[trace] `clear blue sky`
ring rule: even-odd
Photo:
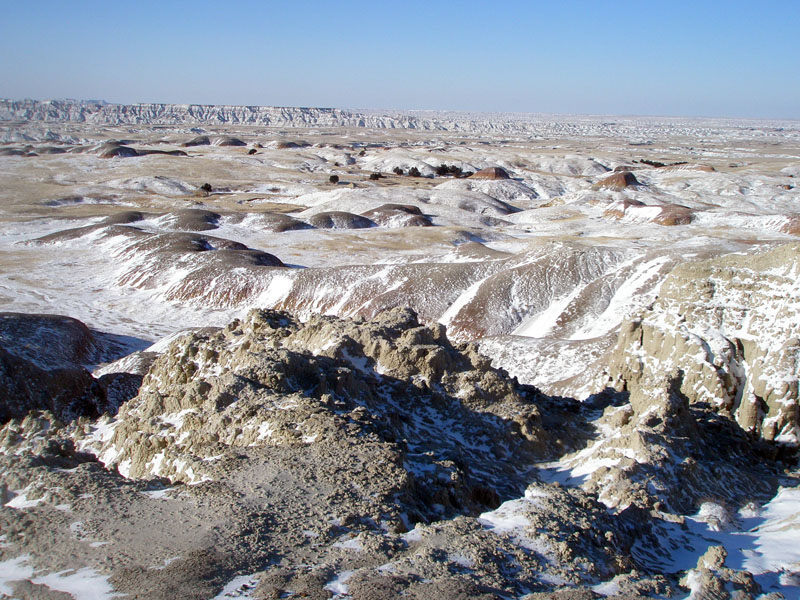
[[[569,113],[727,116],[800,118],[800,0],[685,0],[478,2],[285,1],[65,1],[0,1],[0,97],[103,99],[119,103],[156,102]]]

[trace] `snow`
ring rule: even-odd
[[[537,495],[518,499],[506,501],[495,510],[483,513],[479,516],[478,521],[488,530],[499,535],[510,536],[518,545],[538,553],[552,561],[552,552],[547,544],[531,536],[530,521],[525,515],[526,511],[535,510],[538,505]]]
[[[244,575],[236,577],[226,584],[221,592],[211,600],[224,600],[234,598],[252,598],[259,581],[259,578],[254,575]]]
[[[349,588],[346,583],[348,579],[350,579],[355,572],[351,570],[346,570],[341,572],[332,580],[324,586],[324,589],[329,591],[334,594],[333,598],[344,596],[348,594]]]
[[[35,507],[45,501],[45,497],[44,496],[31,500],[28,499],[26,494],[24,491],[17,494],[13,499],[5,504],[6,507],[12,508],[20,510]]]
[[[34,569],[27,564],[31,559],[30,555],[22,555],[15,558],[4,561],[0,561],[0,594],[4,594],[10,597],[14,596],[12,586],[13,582],[30,578],[34,574]]]
[[[566,307],[579,295],[584,286],[578,285],[569,293],[558,299],[553,300],[544,311],[538,313],[529,319],[523,322],[512,334],[521,336],[537,338],[543,338],[547,336],[550,331],[556,327],[556,322]]]
[[[363,547],[361,541],[357,536],[353,538],[343,541],[337,542],[332,545],[332,547],[344,549],[351,550],[358,552],[362,551]]]
[[[78,570],[69,569],[58,572],[30,578],[32,582],[39,585],[45,585],[51,589],[67,593],[77,600],[104,600],[124,596],[114,593],[107,576],[102,575],[91,568],[86,567]]]

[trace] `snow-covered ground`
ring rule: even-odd
[[[420,114],[413,117],[417,129],[321,129],[327,120],[352,117],[313,111],[297,115],[317,128],[291,131],[243,125],[207,127],[209,133],[238,136],[248,147],[203,146],[182,148],[189,156],[152,155],[104,160],[96,156],[102,144],[116,138],[135,148],[175,150],[192,135],[188,129],[60,124],[0,125],[2,148],[42,154],[35,156],[0,155],[0,309],[6,312],[63,314],[80,320],[95,330],[130,338],[130,348],[163,351],[170,336],[189,328],[223,326],[254,308],[285,308],[306,319],[314,313],[365,318],[392,306],[411,305],[425,322],[445,325],[453,341],[477,341],[483,353],[522,382],[583,401],[608,383],[607,362],[623,321],[641,321],[685,334],[707,350],[706,368],[727,369],[725,340],[743,337],[748,358],[766,331],[781,358],[793,312],[797,273],[747,267],[733,277],[738,291],[727,295],[721,278],[708,277],[707,311],[708,322],[695,318],[692,326],[663,299],[662,285],[676,266],[732,256],[754,256],[797,241],[800,230],[800,124],[668,119],[519,117],[496,122],[481,115]],[[724,545],[728,567],[752,573],[764,592],[779,591],[787,598],[800,598],[800,492],[790,480],[764,505],[725,507],[706,502],[682,524],[665,524],[662,529],[676,540],[673,551],[651,566],[672,573],[692,570],[709,546]],[[598,437],[560,461],[537,465],[527,494],[480,516],[483,527],[547,558],[552,549],[530,532],[528,516],[541,500],[537,480],[586,489],[594,473],[643,458],[632,449],[615,447],[620,430],[598,423]],[[24,555],[0,563],[0,594],[11,594],[10,582],[26,579],[79,598],[115,598],[107,578],[89,568],[64,573],[34,570]],[[334,223],[353,223],[374,209],[397,210],[401,218],[356,229],[311,227],[314,217],[341,212]],[[756,378],[797,391],[796,362],[760,366]],[[494,166],[506,169],[511,179],[459,179],[435,175],[441,164],[471,171]],[[234,577],[216,598],[251,598],[253,575]],[[607,187],[602,179],[628,166],[638,183],[622,188]],[[349,571],[335,572],[324,588],[336,596],[347,597]],[[22,511],[36,504],[21,492],[4,505]],[[401,115],[371,115],[376,127],[397,123]],[[417,213],[431,226],[394,227]],[[594,588],[604,595],[617,590],[612,579]],[[70,152],[45,155],[44,148],[57,143]],[[598,494],[615,511],[614,493]],[[756,309],[746,305],[754,297],[766,299]],[[111,431],[100,426],[93,431],[98,440]],[[265,253],[278,258],[284,266],[266,263]],[[783,284],[755,290],[779,277]],[[769,294],[783,294],[772,307]],[[422,177],[405,174],[414,166]]]

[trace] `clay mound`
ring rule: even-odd
[[[591,188],[596,190],[600,189],[621,190],[631,186],[641,185],[634,174],[629,171],[619,171],[595,183]]]
[[[693,220],[694,211],[686,206],[669,204],[662,207],[659,215],[653,219],[653,222],[665,226],[689,225]]]
[[[164,216],[160,220],[171,228],[183,231],[204,231],[216,229],[218,228],[221,215],[211,211],[199,209],[182,209]]]
[[[45,369],[80,365],[95,362],[100,350],[98,342],[93,334],[85,324],[78,320],[66,316],[42,314],[0,313],[0,345],[8,351]]]
[[[488,168],[482,169],[470,176],[470,178],[479,179],[488,179],[492,180],[505,179],[510,179],[508,172],[499,167],[490,167]]]
[[[361,215],[373,221],[380,226],[385,227],[423,227],[432,226],[433,224],[430,218],[423,215],[418,207],[410,205],[389,204],[385,204],[363,213]]]
[[[440,185],[432,190],[428,203],[434,205],[448,206],[487,217],[501,218],[513,213],[520,212],[521,209],[507,202],[495,198],[483,192],[455,188],[445,185]],[[459,184],[463,181],[451,181],[446,184]]]
[[[144,220],[148,216],[144,213],[137,211],[123,211],[105,218],[101,223],[103,225],[124,225]]]
[[[626,198],[621,201],[613,203],[603,214],[604,218],[624,219],[637,222],[651,222],[665,226],[687,225],[693,221],[694,211],[686,206],[670,204],[662,205],[647,205],[638,200]]]
[[[243,147],[247,145],[245,142],[238,138],[231,136],[220,136],[213,139],[212,145],[222,147]]]
[[[479,242],[473,241],[459,244],[454,254],[459,260],[468,261],[501,260],[510,258],[512,254],[492,249]]]
[[[615,203],[610,207],[604,211],[603,216],[607,218],[616,218],[621,220],[631,208],[637,208],[646,206],[645,203],[635,199],[626,198],[619,202]]]
[[[308,142],[301,140],[296,141],[287,141],[279,142],[274,146],[278,149],[297,149],[306,148],[312,146]]]
[[[83,366],[116,359],[130,351],[113,336],[92,331],[82,322],[66,316],[41,314],[0,313],[0,423],[25,417],[29,412],[47,410],[63,421],[69,421],[82,416],[96,417],[105,412],[114,413],[123,402],[136,395],[142,377],[129,377],[125,374],[110,372],[100,380],[95,380]]]
[[[29,412],[47,410],[63,421],[69,421],[82,416],[98,417],[102,412],[104,402],[102,391],[90,373],[84,369],[76,367],[45,369],[30,361],[11,353],[0,347],[0,417],[0,424],[5,423],[12,419],[23,419]]]
[[[38,154],[43,155],[64,154],[68,151],[61,147],[49,146],[47,147],[43,147],[36,150]]]
[[[106,148],[100,152],[99,156],[100,158],[129,157],[135,157],[140,156],[139,152],[136,150],[127,146],[119,145],[113,145]]]
[[[164,151],[166,150],[156,150],[145,149],[137,151],[139,156],[154,155],[159,155],[178,156],[185,157],[189,155],[185,152],[180,150]]]
[[[208,136],[202,135],[203,136],[198,136],[180,145],[184,147],[190,147],[197,146],[210,145],[211,141]]]
[[[315,214],[308,219],[308,223],[314,227],[322,229],[355,229],[368,228],[376,226],[375,222],[365,217],[351,213],[338,211],[329,211]]]
[[[284,267],[282,261],[274,255],[253,249],[234,241],[195,233],[179,232],[156,234],[140,232],[124,250],[122,257],[128,260],[130,265],[117,279],[117,285],[148,289],[164,287],[167,300],[185,299],[192,297],[214,298],[216,302],[232,305],[252,294],[255,277],[242,278],[242,273],[247,272],[255,275],[255,270],[266,267]],[[180,277],[176,279],[175,270],[180,271]]]
[[[252,221],[255,226],[266,231],[279,233],[287,231],[293,231],[314,228],[310,224],[298,219],[282,213],[265,212],[251,217],[248,222]]]

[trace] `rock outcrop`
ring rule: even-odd
[[[681,264],[672,271],[661,286],[658,299],[644,312],[623,324],[617,345],[610,358],[609,369],[612,384],[620,389],[642,386],[644,381],[656,379],[658,374],[679,368],[682,372],[680,391],[693,404],[705,403],[723,415],[736,420],[743,429],[765,439],[797,444],[800,434],[797,381],[800,370],[800,305],[797,299],[797,283],[800,272],[800,246],[793,244],[743,254],[734,254],[715,259]]]
[[[124,475],[135,478],[167,477],[175,481],[195,482],[220,477],[213,456],[225,456],[234,448],[284,447],[334,443],[344,435],[364,435],[392,449],[408,471],[406,488],[425,501],[415,504],[416,513],[431,516],[429,507],[435,504],[449,511],[495,503],[519,490],[519,473],[504,457],[535,456],[548,446],[548,437],[541,426],[535,389],[517,387],[488,365],[472,346],[459,351],[450,345],[441,326],[431,329],[419,325],[414,312],[398,308],[362,325],[329,317],[298,323],[284,312],[254,311],[215,334],[193,334],[177,342],[149,368],[138,397],[121,408],[111,437],[94,448],[106,465],[116,465]],[[506,481],[498,490],[496,481]]]

